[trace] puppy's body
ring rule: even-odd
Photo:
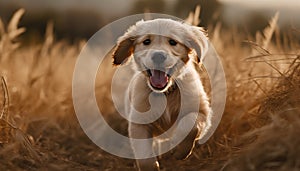
[[[133,63],[136,74],[128,90],[129,100],[125,102],[129,119],[129,135],[132,140],[131,144],[134,152],[137,158],[143,158],[137,160],[138,170],[158,170],[159,166],[154,154],[152,137],[163,135],[167,130],[169,132],[162,138],[169,138],[176,141],[177,138],[186,135],[180,143],[176,147],[173,155],[178,159],[184,159],[189,156],[194,146],[196,140],[202,137],[206,132],[210,126],[211,113],[207,96],[203,88],[197,69],[203,57],[206,46],[205,41],[205,36],[199,28],[168,19],[158,19],[148,21],[141,21],[129,29],[119,40],[118,45],[114,53],[114,64],[118,65],[124,63],[131,56],[133,56]],[[185,134],[185,131],[190,127],[191,131]],[[135,140],[137,139],[144,139],[143,143]]]

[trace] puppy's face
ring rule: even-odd
[[[153,19],[155,20],[141,21],[137,22],[134,26],[130,27],[125,34],[118,39],[118,43],[113,54],[114,64],[119,65],[125,63],[133,55],[136,69],[144,73],[147,78],[147,83],[152,90],[161,93],[167,91],[169,87],[173,84],[175,79],[180,76],[182,68],[186,65],[188,61],[192,60],[200,63],[207,49],[207,39],[201,28],[189,25],[181,22],[168,19]]]
[[[144,35],[137,38],[134,43],[134,57],[135,63],[138,69],[144,73],[147,78],[147,82],[149,87],[155,92],[163,92],[167,91],[169,87],[173,84],[174,78],[178,75],[180,70],[189,59],[188,54],[190,50],[183,44],[172,38],[167,37],[159,35],[154,35],[150,34],[148,35]]]

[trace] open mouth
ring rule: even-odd
[[[163,71],[154,69],[147,69],[147,73],[149,77],[149,81],[152,87],[156,89],[161,90],[165,88],[168,84],[170,79],[170,75],[167,73]]]

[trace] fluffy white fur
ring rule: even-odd
[[[125,103],[129,117],[133,120],[140,118],[153,122],[145,124],[140,123],[130,122],[128,130],[130,138],[137,139],[148,139],[143,145],[133,140],[131,145],[137,158],[141,156],[150,156],[146,159],[137,159],[137,165],[139,170],[159,170],[159,166],[157,160],[153,155],[153,143],[150,139],[161,134],[170,128],[175,124],[176,129],[172,132],[179,136],[187,126],[194,126],[190,132],[178,146],[173,150],[173,156],[179,159],[185,159],[190,155],[196,140],[204,136],[211,125],[210,121],[212,115],[208,99],[201,82],[200,76],[197,70],[208,49],[207,38],[205,34],[201,28],[193,26],[180,22],[168,19],[154,19],[156,20],[140,21],[130,27],[124,35],[119,38],[113,54],[114,64],[119,66],[132,58],[136,73],[135,78],[128,89],[130,101],[126,101]],[[157,64],[163,68],[165,73],[169,72],[167,85],[161,89],[157,89],[150,83],[151,69],[156,69]],[[166,59],[162,62],[158,64],[153,61],[153,56],[158,53],[162,54]],[[166,107],[161,116],[157,118],[155,117],[161,114],[158,110],[164,97],[166,98]],[[147,38],[152,42],[148,45],[143,44]],[[170,40],[176,41],[177,45],[171,45]],[[179,116],[179,111],[183,111],[183,115]],[[149,98],[150,94],[152,99],[150,105]],[[189,98],[181,99],[181,95]],[[190,119],[182,119],[186,117]],[[183,107],[180,106],[184,103]]]

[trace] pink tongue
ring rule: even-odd
[[[159,70],[152,70],[152,76],[150,76],[150,81],[151,85],[157,88],[164,88],[166,86],[168,82],[168,78],[166,74],[164,74],[166,73]]]

